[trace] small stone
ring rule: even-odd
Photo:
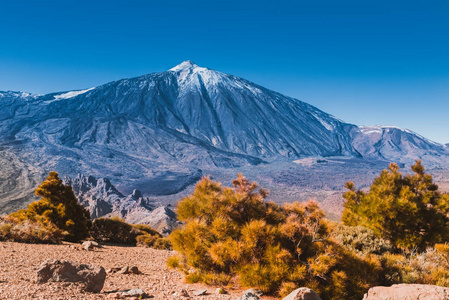
[[[207,291],[205,288],[204,290],[200,290],[195,292],[194,295],[197,296],[205,295],[207,292]]]
[[[84,243],[83,241],[82,247],[84,250],[89,251],[94,250],[95,246],[93,245],[92,241],[85,241]]]
[[[133,267],[126,266],[124,267],[122,267],[118,272],[118,273],[123,274],[141,274],[141,273],[137,266],[131,266]],[[118,268],[113,268],[116,269]],[[112,272],[112,269],[111,270]]]
[[[112,293],[108,295],[105,299],[122,299],[125,297],[123,296],[119,293]]]
[[[177,296],[184,297],[190,297],[190,296],[187,291],[188,290],[183,289],[182,290],[174,294]]]
[[[218,288],[215,290],[215,294],[227,294],[227,291],[222,288]]]
[[[149,296],[141,289],[132,289],[120,292],[119,293],[120,295],[124,297],[136,297],[141,299],[144,298],[148,298]]]
[[[140,274],[142,273],[138,268],[137,266],[133,266],[129,269],[129,273],[134,274]]]

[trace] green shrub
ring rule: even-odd
[[[33,202],[28,205],[27,209],[23,209],[11,214],[11,217],[16,218],[19,222],[28,221],[32,223],[39,223],[42,228],[52,231],[54,226],[63,232],[63,240],[74,241],[78,241],[88,237],[91,224],[89,212],[82,206],[78,202],[71,187],[63,184],[62,180],[60,180],[57,172],[50,172],[46,180],[36,189],[35,194],[42,197],[41,200]]]
[[[355,189],[352,181],[346,184],[348,190],[344,195],[345,201],[342,221],[347,225],[352,226],[361,225],[371,229],[378,236],[390,242],[394,248],[405,250],[411,253],[417,251],[423,251],[429,246],[448,240],[449,236],[449,195],[440,193],[430,174],[426,174],[419,159],[411,168],[414,174],[403,176],[399,171],[399,167],[393,163],[375,179],[368,192]]]
[[[188,283],[194,284],[195,283],[203,282],[204,280],[203,276],[201,276],[201,274],[197,272],[193,272],[191,273],[186,275],[185,277],[185,281]]]
[[[184,198],[178,203],[177,211],[179,219],[185,223],[183,228],[175,230],[170,236],[173,247],[181,257],[175,264],[172,260],[169,265],[175,265],[186,273],[186,280],[193,282],[200,281],[210,284],[227,284],[235,281],[244,286],[256,287],[267,293],[284,295],[294,289],[303,286],[313,287],[325,299],[337,299],[333,295],[345,295],[346,299],[360,299],[370,286],[383,283],[379,280],[382,269],[380,261],[371,257],[362,258],[340,245],[330,237],[330,227],[317,203],[312,201],[301,204],[297,202],[281,206],[263,200],[268,193],[240,174],[233,182],[233,187],[224,187],[219,183],[203,177],[191,195]]]

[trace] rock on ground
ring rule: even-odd
[[[207,293],[207,289],[202,289],[204,290],[200,290],[193,293],[194,296],[199,296],[206,295]]]
[[[423,300],[421,299],[430,300],[449,300],[449,288],[442,287],[433,285],[415,284],[397,284],[390,287],[377,286],[369,289],[368,293],[365,294],[363,300]]]
[[[40,265],[37,271],[37,283],[45,283],[49,281],[60,282],[81,282],[85,284],[85,290],[91,292],[100,292],[103,288],[106,276],[106,273],[103,267],[83,264],[76,262],[65,260],[53,260],[49,259]]]
[[[101,247],[97,242],[93,241],[85,241],[84,243],[83,241],[82,248],[87,251],[94,250],[96,248],[101,248]]]
[[[305,287],[302,287],[295,290],[285,297],[283,300],[321,300],[321,299],[318,294],[309,288]]]
[[[239,298],[236,300],[259,300],[260,298],[255,294],[250,291],[245,291],[243,295]]]
[[[121,296],[128,297],[138,297],[139,299],[148,298],[149,296],[141,289],[131,289],[126,291],[120,292]]]

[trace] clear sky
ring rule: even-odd
[[[107,1],[83,0],[0,0],[0,90],[17,90],[40,93],[89,88],[114,80],[167,70],[185,60],[192,60],[199,65],[242,77],[271,89],[307,102],[347,122],[362,125],[393,125],[410,129],[438,142],[449,143],[449,0],[405,1],[366,0],[348,1],[323,0],[192,1],[111,0]]]

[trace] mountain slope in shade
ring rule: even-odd
[[[128,195],[136,188],[146,195],[162,197],[184,191],[205,174],[227,170],[235,171],[252,165],[256,171],[275,167],[278,160],[291,161],[308,157],[322,157],[339,156],[410,162],[417,158],[427,159],[434,164],[448,161],[447,147],[434,143],[411,132],[394,128],[368,128],[346,123],[308,104],[267,89],[241,78],[198,66],[189,60],[167,71],[116,81],[93,88],[39,95],[16,92],[0,92],[0,167],[6,171],[0,179],[0,209],[8,211],[31,199],[32,190],[51,169],[74,178],[77,173],[88,174],[98,178],[109,177],[120,192]],[[102,213],[104,208],[100,205],[97,214]]]

